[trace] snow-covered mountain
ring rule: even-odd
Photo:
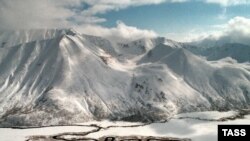
[[[207,60],[211,60],[209,61],[222,59],[228,57],[229,57],[241,63],[246,62],[250,62],[250,46],[248,45],[241,44],[237,43],[228,43],[220,46],[208,47],[209,48],[204,47],[192,46],[186,46],[184,47],[195,54],[203,56],[207,58]]]
[[[209,61],[196,55],[185,49],[188,45],[172,41],[164,38],[144,39],[138,40],[128,43],[118,43],[98,37],[86,35],[82,35],[73,30],[32,30],[28,31],[4,31],[0,32],[0,126],[5,127],[26,125],[27,126],[39,126],[65,124],[103,119],[141,121],[147,121],[167,119],[178,113],[211,110],[225,110],[241,108],[249,108],[250,104],[250,65],[247,63],[232,63],[224,60],[214,61]]]

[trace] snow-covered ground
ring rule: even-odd
[[[24,141],[28,138],[27,137],[34,135],[41,135],[45,136],[49,135],[53,135],[66,132],[87,132],[95,129],[95,127],[79,126],[57,126],[55,127],[47,127],[39,128],[21,129],[4,128],[0,128],[0,140],[3,141]]]
[[[131,122],[115,121],[104,120],[100,121],[93,121],[82,123],[77,123],[77,125],[85,125],[89,126],[91,125],[95,125],[105,128],[107,128],[111,126],[113,127],[116,126],[114,127],[121,126],[139,126],[144,124],[145,123],[137,122]]]
[[[207,119],[205,118],[217,120],[219,118],[228,117],[236,113],[234,112],[219,112],[214,111],[210,112],[201,112],[186,114],[191,117],[195,117],[193,120],[189,118],[185,119],[173,119],[166,123],[154,123],[149,125],[137,127],[129,128],[111,128],[107,130],[103,130],[99,132],[91,134],[90,134],[86,137],[96,138],[104,136],[113,135],[125,136],[136,135],[167,137],[189,138],[193,141],[216,141],[217,139],[217,125],[222,124],[250,124],[250,115],[246,115],[244,119],[238,119],[230,121],[221,122],[211,121],[207,121],[196,119],[194,119],[196,118],[205,119]]]
[[[140,136],[148,136],[165,137],[188,138],[192,139],[192,141],[217,141],[217,125],[222,124],[250,124],[250,115],[246,115],[245,118],[226,121],[225,122],[201,120],[202,119],[208,119],[217,120],[221,118],[225,118],[233,116],[238,113],[233,111],[227,112],[222,112],[213,111],[209,112],[199,112],[184,114],[177,115],[176,117],[165,123],[154,123],[142,126],[138,126],[144,124],[140,123],[118,122],[104,121],[100,121],[90,122],[78,124],[83,126],[67,126],[51,127],[28,129],[18,129],[0,128],[0,137],[1,141],[22,141],[29,136],[44,135],[53,135],[61,133],[80,132],[88,132],[96,129],[96,127],[85,127],[84,125],[90,126],[93,124],[97,125],[103,128],[100,131],[94,132],[82,137],[97,138],[105,136],[133,136],[131,135]],[[77,135],[77,136],[65,134],[63,137],[69,140],[73,138],[81,137],[81,136]],[[133,127],[127,127],[131,125]],[[114,126],[116,127],[109,127]],[[122,126],[124,127],[117,127]]]
[[[204,111],[206,112],[201,112],[185,113],[176,115],[175,118],[193,118],[207,120],[218,120],[222,118],[234,116],[239,113],[235,111],[222,112],[216,111]]]

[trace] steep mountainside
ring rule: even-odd
[[[195,55],[185,49],[183,44],[162,38],[148,39],[143,39],[128,43],[118,43],[94,36],[82,35],[73,30],[35,30],[33,31],[8,31],[0,32],[0,126],[4,127],[29,125],[30,126],[43,126],[50,125],[67,124],[91,120],[108,119],[119,120],[142,121],[163,120],[181,112],[185,112],[211,110],[225,110],[241,108],[249,108],[250,104],[250,68],[249,64],[234,64],[222,61],[214,62],[210,62]]]

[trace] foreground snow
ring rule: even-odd
[[[138,122],[130,122],[118,121],[114,121],[105,120],[101,121],[94,121],[82,123],[78,123],[77,125],[81,125],[86,126],[96,125],[104,128],[108,128],[112,126],[112,127],[123,126],[123,127],[126,126],[124,127],[131,126],[137,126],[144,125],[144,123]]]
[[[174,117],[177,118],[196,118],[206,120],[218,120],[222,118],[227,117],[235,116],[235,115],[239,113],[235,111],[222,112],[216,111],[207,111],[205,112],[197,112],[189,113],[179,114]]]
[[[237,112],[221,112],[213,111],[211,112],[199,112],[186,114],[189,117],[194,117],[192,118],[181,119],[175,118],[177,119],[173,119],[166,123],[155,123],[148,125],[140,127],[128,128],[112,128],[88,135],[87,137],[96,138],[104,136],[113,135],[125,136],[136,135],[145,135],[149,136],[168,137],[189,138],[193,141],[216,141],[217,139],[217,125],[222,124],[250,124],[250,115],[246,115],[244,119],[238,119],[231,121],[219,122],[213,121],[199,120],[202,119],[207,119],[205,118],[211,119],[218,120],[216,119],[223,118],[232,116]],[[177,117],[181,117],[185,114],[183,114],[177,116]]]
[[[79,124],[83,126],[67,126],[51,127],[28,129],[18,129],[0,128],[0,137],[2,141],[24,141],[28,136],[45,135],[53,135],[61,133],[65,133],[63,137],[69,140],[73,138],[82,137],[80,136],[68,135],[66,133],[75,132],[77,133],[82,132],[89,132],[96,129],[93,125],[94,124],[103,128],[102,130],[95,132],[91,133],[86,136],[82,136],[83,137],[97,138],[105,136],[133,136],[131,135],[140,136],[147,136],[166,137],[189,138],[193,141],[217,141],[217,125],[222,124],[250,124],[250,115],[245,116],[245,118],[226,121],[224,122],[213,121],[201,120],[202,119],[210,119],[217,120],[221,118],[225,118],[233,116],[238,113],[233,111],[229,112],[222,112],[212,111],[210,112],[200,112],[185,114],[181,114],[172,119],[168,122],[164,123],[154,123],[143,126],[143,123],[116,122],[107,121],[93,122]],[[86,127],[88,126],[92,126],[94,127]],[[118,127],[122,125],[124,127]]]
[[[40,128],[22,129],[18,129],[4,128],[0,128],[0,140],[3,141],[24,141],[28,136],[37,135],[52,135],[67,132],[87,132],[92,130],[96,128],[92,127],[76,126],[58,126],[56,127],[48,127]]]

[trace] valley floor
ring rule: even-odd
[[[142,136],[153,136],[159,138],[167,138],[171,137],[176,138],[176,141],[178,140],[182,141],[182,139],[186,140],[190,139],[193,141],[217,141],[217,125],[222,124],[250,124],[250,116],[249,111],[245,111],[235,112],[236,111],[224,112],[211,111],[209,112],[198,112],[194,113],[180,114],[176,116],[170,120],[157,123],[150,123],[146,124],[142,123],[117,122],[105,121],[99,121],[83,123],[78,124],[71,126],[58,126],[52,127],[32,128],[24,129],[4,128],[0,128],[0,137],[1,141],[40,141],[73,140],[85,138],[90,138],[97,139],[102,137],[113,136],[135,136],[140,138]]]

